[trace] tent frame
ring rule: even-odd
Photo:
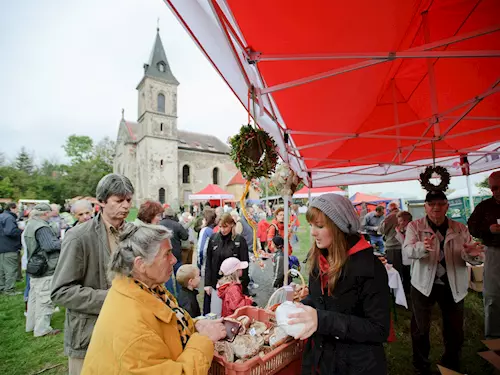
[[[427,12],[422,12],[426,44],[403,51],[375,52],[366,53],[362,52],[339,53],[297,54],[275,55],[253,51],[249,48],[231,12],[226,0],[209,0],[210,5],[232,51],[250,91],[255,90],[257,103],[263,103],[262,98],[267,95],[272,113],[268,112],[264,105],[259,105],[260,116],[266,111],[282,131],[287,150],[282,157],[287,162],[289,154],[302,161],[303,171],[315,172],[352,162],[361,160],[361,158],[350,160],[337,160],[337,165],[325,166],[318,168],[307,168],[304,161],[300,154],[301,150],[349,140],[353,138],[415,140],[416,144],[409,146],[398,146],[391,164],[400,165],[405,164],[418,147],[431,144],[435,142],[492,130],[500,129],[500,124],[449,135],[452,129],[463,120],[500,121],[498,117],[466,117],[482,100],[489,96],[500,92],[500,76],[492,85],[489,90],[450,109],[439,111],[436,96],[436,88],[432,62],[432,58],[483,58],[500,57],[500,50],[460,51],[431,51],[436,48],[450,45],[470,39],[500,31],[500,24],[491,27],[460,34],[429,43],[429,34]],[[422,58],[428,59],[428,71],[430,88],[432,115],[426,118],[399,124],[398,115],[398,105],[393,94],[393,103],[395,115],[395,124],[381,129],[357,133],[337,133],[305,131],[296,131],[284,128],[278,121],[278,110],[270,94],[274,92],[375,65],[400,59],[413,59]],[[258,67],[258,62],[293,60],[327,60],[330,59],[368,59],[364,61],[318,74],[267,87]],[[429,124],[422,136],[416,137],[380,134],[385,131],[398,129],[427,122]],[[290,144],[288,135],[300,134],[334,138],[295,147]],[[469,150],[449,150],[443,149],[435,153],[434,157],[447,156],[451,153],[467,153]],[[251,79],[243,66],[245,59],[248,64],[255,66],[256,75]],[[452,119],[453,123],[440,135],[439,120]],[[446,116],[464,106],[465,110],[458,116]],[[372,164],[389,164],[385,161],[375,159],[366,162]],[[434,137],[424,136],[432,128],[434,128]],[[386,151],[378,155],[388,155]],[[386,174],[375,174],[380,177]],[[311,180],[307,186],[312,186]],[[226,9],[227,15],[221,8]],[[415,165],[408,169],[415,169]],[[469,151],[474,152],[477,148]]]

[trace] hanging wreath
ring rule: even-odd
[[[427,166],[424,172],[420,174],[420,181],[422,188],[429,192],[434,191],[446,191],[450,182],[450,175],[446,168],[441,166]],[[437,186],[430,181],[434,174],[436,174],[440,177],[441,181]]]
[[[269,177],[275,170],[278,160],[278,154],[276,151],[276,145],[273,139],[263,130],[254,128],[251,124],[242,126],[239,133],[229,139],[231,147],[230,156],[233,161],[242,174],[245,179],[250,180],[262,177]]]

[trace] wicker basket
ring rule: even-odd
[[[298,340],[293,340],[278,347],[262,357],[258,355],[248,360],[244,363],[239,364],[226,362],[222,357],[215,353],[212,365],[209,371],[209,375],[275,375],[287,366],[301,358],[303,349],[303,342]],[[234,314],[229,317],[234,318],[244,315],[267,324],[270,324],[274,319],[274,313],[255,307],[247,306],[236,310]]]

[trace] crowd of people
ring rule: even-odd
[[[95,191],[100,208],[97,213],[88,201],[75,201],[70,208],[76,222],[69,226],[60,218],[58,206],[40,203],[33,207],[26,223],[19,225],[16,204],[11,202],[0,216],[0,293],[16,295],[15,284],[19,277],[20,249],[25,248],[27,285],[26,331],[37,337],[61,333],[50,326],[55,305],[66,308],[64,327],[64,352],[69,357],[69,374],[145,373],[150,374],[207,374],[213,357],[214,343],[226,336],[223,319],[240,307],[254,305],[255,290],[259,287],[252,279],[253,250],[273,253],[275,262],[273,285],[277,288],[284,284],[283,266],[284,256],[288,252],[291,261],[299,221],[297,207],[291,207],[289,250],[284,252],[285,221],[283,208],[276,209],[270,222],[266,211],[257,206],[246,207],[247,216],[227,206],[214,208],[207,205],[198,211],[178,213],[156,201],[143,202],[133,223],[125,222],[131,208],[134,188],[126,176],[111,174],[102,178]],[[484,265],[485,338],[499,338],[500,280],[495,270],[500,265],[500,172],[493,172],[488,180],[494,197],[482,202],[472,214],[467,226],[447,218],[448,200],[443,191],[430,191],[425,198],[425,217],[415,220],[395,203],[378,208],[361,219],[347,198],[334,194],[325,194],[311,200],[306,216],[314,242],[308,254],[309,289],[300,304],[301,312],[291,314],[288,324],[303,324],[303,329],[295,338],[305,340],[302,374],[386,374],[387,368],[384,347],[390,332],[390,293],[386,268],[374,253],[383,254],[400,273],[412,310],[411,331],[414,367],[417,374],[431,374],[429,335],[433,305],[437,303],[443,314],[444,353],[440,361],[443,366],[459,371],[464,335],[464,303],[469,281],[467,265]],[[255,245],[252,226],[258,228]],[[326,354],[332,361],[321,360]],[[199,291],[204,294],[200,305]]]

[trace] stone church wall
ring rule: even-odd
[[[224,189],[229,181],[237,171],[229,156],[225,155],[187,150],[180,149],[178,152],[179,168],[178,166],[179,196],[179,200],[180,204],[190,204],[186,197],[190,194],[196,193],[204,188],[209,184],[213,184],[213,170],[216,166],[219,170],[219,186]],[[187,164],[190,168],[190,183],[184,184],[182,178],[182,168]]]

